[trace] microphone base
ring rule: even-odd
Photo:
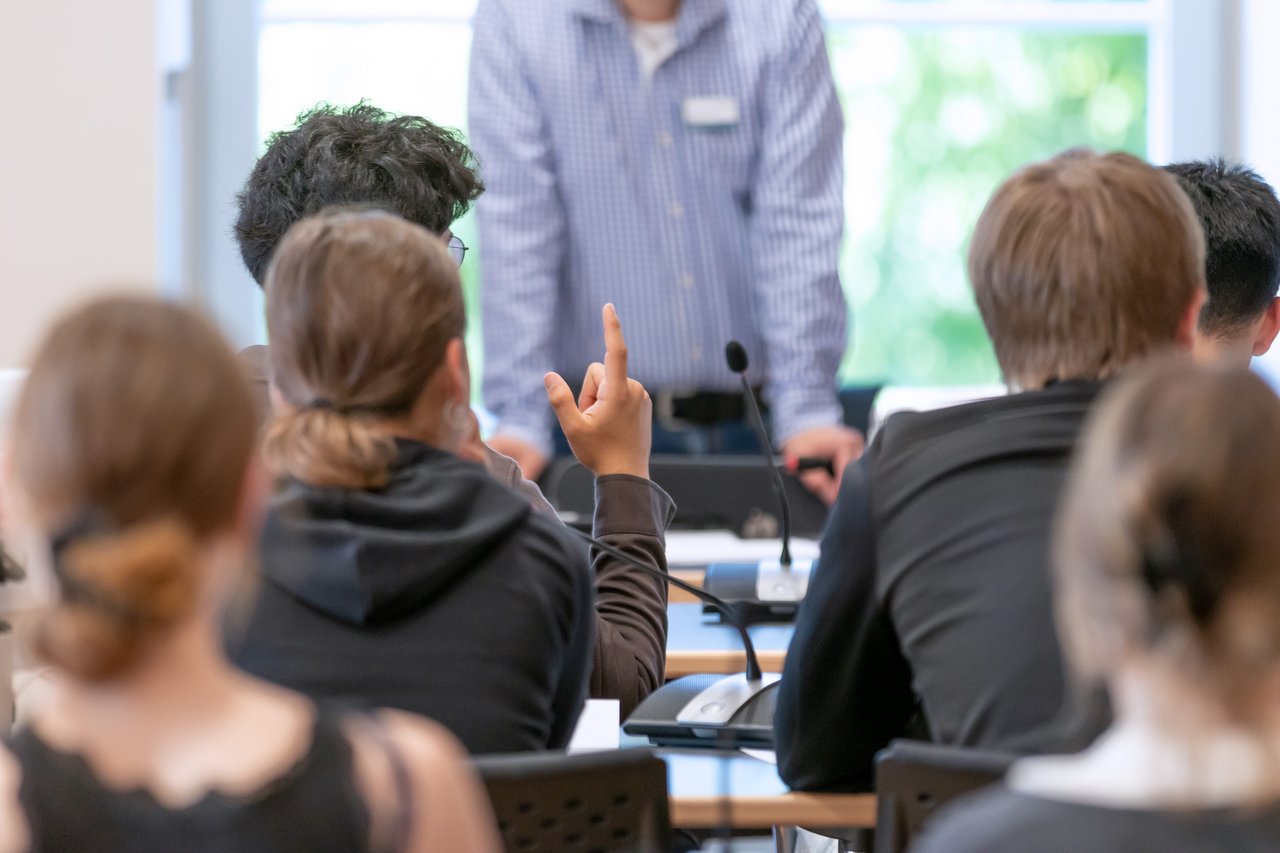
[[[704,590],[730,603],[737,609],[742,620],[748,624],[763,622],[788,622],[794,620],[800,602],[806,595],[812,568],[812,560],[795,560],[789,568],[784,568],[775,560],[755,563],[714,563],[707,567],[702,585]],[[704,613],[718,612],[714,608],[704,607]]]
[[[626,734],[647,737],[653,745],[708,748],[744,748],[773,749],[773,724],[779,675],[767,672],[760,681],[748,681],[742,673],[730,676],[707,674],[691,675],[669,682],[646,698],[625,721],[622,729]]]

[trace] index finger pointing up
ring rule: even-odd
[[[614,304],[608,303],[603,308],[603,322],[606,351],[604,360],[606,381],[618,383],[624,387],[627,381],[627,350],[620,322]]]

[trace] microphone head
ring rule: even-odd
[[[729,342],[725,348],[725,353],[726,361],[730,370],[735,373],[740,374],[745,373],[748,368],[748,358],[746,350],[740,342],[735,340]]]

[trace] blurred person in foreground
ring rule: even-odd
[[[1212,850],[1253,853],[1280,849],[1280,561],[1280,444],[1259,438],[1280,435],[1280,402],[1260,379],[1243,368],[1224,365],[1198,366],[1173,358],[1144,369],[1109,393],[1089,425],[1066,495],[1056,539],[1057,622],[1068,657],[1082,677],[1103,681],[1111,695],[1116,721],[1092,747],[1079,755],[1027,758],[1013,765],[1004,785],[973,796],[940,813],[917,849],[930,853],[1000,853],[1033,849],[1042,853]]]
[[[442,239],[386,211],[335,210],[301,221],[289,231],[273,256],[266,283],[271,372],[277,412],[264,435],[264,458],[281,482],[269,505],[261,552],[264,585],[244,628],[231,637],[232,659],[246,670],[317,698],[420,712],[446,725],[473,754],[566,747],[588,691],[596,643],[593,574],[586,546],[466,457],[472,432],[463,299],[456,267]],[[545,385],[581,461],[597,476],[597,532],[632,549],[661,549],[653,502],[666,498],[648,479],[650,401],[642,386],[628,378],[622,329],[610,305],[604,313],[607,346],[604,361],[589,370],[577,405],[560,377],[548,376]]]
[[[1190,348],[1203,299],[1203,238],[1192,207],[1170,175],[1129,155],[1074,150],[1022,168],[998,187],[977,222],[969,254],[969,279],[1010,395],[942,409],[893,415],[882,427],[866,456],[849,470],[821,544],[821,557],[800,610],[779,693],[776,727],[779,773],[793,788],[811,790],[870,788],[876,753],[894,738],[916,734],[944,744],[1039,752],[1084,743],[1108,721],[1106,710],[1070,692],[1053,623],[1048,552],[1052,520],[1083,421],[1106,381],[1154,351],[1173,346]]]
[[[17,405],[9,467],[14,524],[35,555],[38,543],[58,581],[59,599],[33,624],[33,650],[60,675],[27,725],[0,754],[0,850],[189,851],[493,851],[499,848],[487,802],[456,741],[436,724],[395,711],[341,714],[233,669],[222,655],[218,626],[256,543],[265,481],[255,462],[253,399],[234,356],[212,327],[181,307],[136,297],[97,301],[59,320],[41,345]]]
[[[1255,172],[1242,165],[1215,160],[1170,164],[1163,168],[1175,176],[1197,212],[1205,236],[1208,300],[1198,321],[1196,355],[1221,358],[1243,366],[1269,350],[1280,328],[1280,203],[1273,188]]]
[[[397,214],[443,238],[456,265],[463,264],[468,249],[449,229],[483,190],[472,155],[458,133],[418,116],[394,116],[363,102],[349,108],[319,107],[300,116],[296,126],[272,136],[239,196],[235,232],[246,268],[264,288],[270,263],[282,238],[299,220],[333,206],[371,207]],[[589,692],[592,697],[618,699],[623,717],[663,682],[665,673],[667,584],[619,561],[598,557],[594,561],[596,595],[596,644]],[[643,491],[607,482],[598,485],[594,534],[655,568],[665,568],[665,531],[674,514],[674,503],[652,482]],[[495,479],[519,493],[534,509],[555,519],[554,511],[534,484],[523,479],[516,463],[481,442],[475,418],[471,415],[471,433],[460,451],[483,464]],[[269,347],[252,345],[240,353],[250,371],[264,417],[268,414]]]

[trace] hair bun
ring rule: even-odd
[[[166,518],[140,523],[121,532],[89,532],[60,543],[55,554],[55,570],[62,587],[62,599],[41,619],[36,629],[36,649],[48,662],[84,679],[97,680],[117,674],[131,665],[144,638],[157,629],[177,622],[194,609],[200,585],[194,565],[200,545],[188,528],[175,519]]]

